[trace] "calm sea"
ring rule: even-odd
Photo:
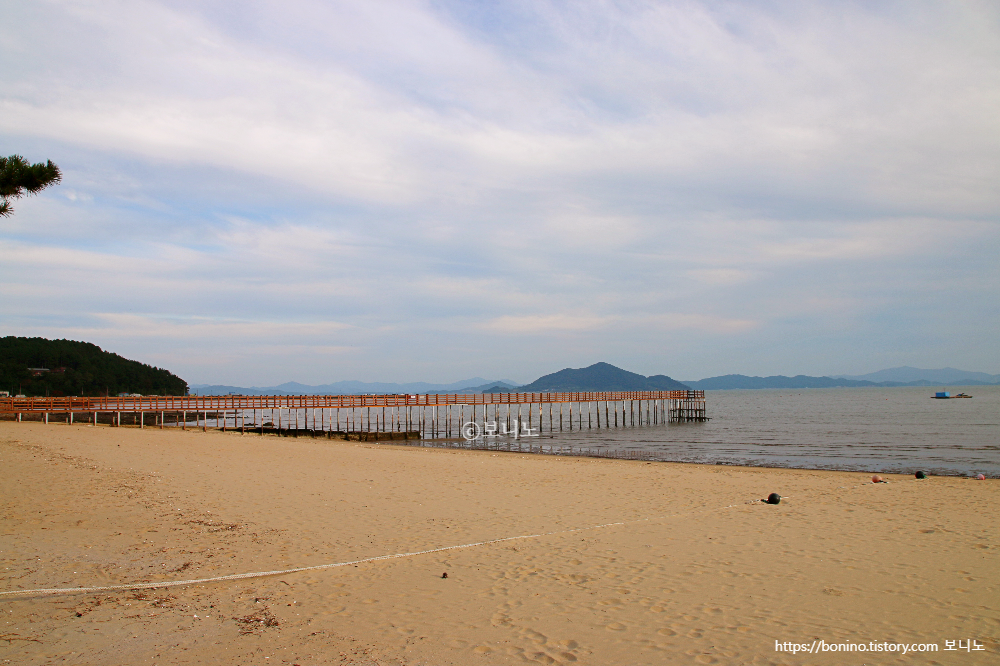
[[[983,474],[1000,478],[1000,386],[946,387],[952,394],[963,392],[975,396],[971,399],[932,400],[935,388],[848,388],[793,390],[735,390],[706,392],[709,422],[551,433],[543,433],[541,440],[548,444],[654,451],[663,460],[687,462],[862,471],[911,473],[916,470],[945,475]]]

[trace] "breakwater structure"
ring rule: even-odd
[[[570,392],[456,394],[240,396],[0,397],[0,416],[7,419],[99,425],[147,427],[169,427],[229,430],[251,433],[369,440],[422,439],[460,439],[470,442],[499,437],[515,439],[562,431],[643,426],[707,420],[704,391]]]

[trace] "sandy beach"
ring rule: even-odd
[[[585,459],[207,432],[0,422],[0,565],[3,591],[186,580],[351,561],[522,536],[527,538],[291,574],[149,590],[0,597],[0,662],[15,664],[473,664],[995,664],[1000,646],[1000,487],[996,480],[886,476],[888,483],[871,484],[868,474]],[[808,653],[776,650],[776,643],[827,643],[936,643],[938,652]],[[773,491],[785,498],[777,506],[756,502]],[[984,649],[966,651],[970,640]]]

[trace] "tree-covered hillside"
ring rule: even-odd
[[[7,336],[0,339],[0,390],[7,390],[13,395],[20,393],[29,396],[79,396],[116,395],[120,393],[137,393],[145,395],[186,395],[188,383],[166,370],[123,358],[119,355],[101,350],[98,346],[84,342]]]
[[[687,386],[665,375],[656,375],[648,377],[622,369],[604,362],[599,362],[586,368],[578,369],[566,369],[544,376],[529,384],[513,389],[520,392],[599,391],[641,391],[664,390],[688,390]]]

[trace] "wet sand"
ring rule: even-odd
[[[996,480],[886,476],[890,483],[871,484],[866,474],[583,459],[203,432],[0,422],[0,591],[189,579],[332,563],[522,535],[543,536],[309,572],[144,591],[0,597],[0,664],[406,664],[411,665],[565,663],[608,665],[673,664],[995,663],[1000,644],[1000,486]],[[807,643],[819,638],[831,642],[938,643],[937,653],[795,654],[775,651],[775,642]],[[946,640],[978,640],[981,652],[944,651]],[[772,491],[785,497],[777,507],[756,502]]]

